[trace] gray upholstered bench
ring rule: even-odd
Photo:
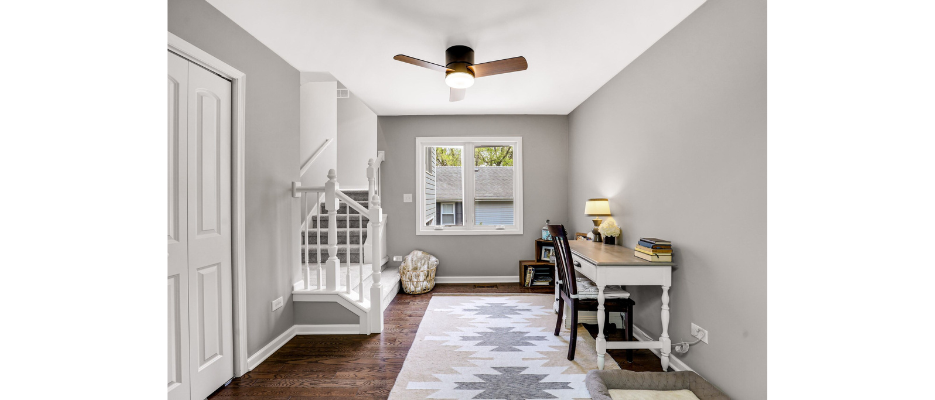
[[[625,390],[648,390],[661,391],[690,390],[699,400],[729,400],[729,398],[712,385],[695,373],[690,371],[670,372],[636,372],[624,370],[593,370],[587,373],[586,385],[593,400],[611,400],[610,390],[618,389]]]

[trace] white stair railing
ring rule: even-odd
[[[371,267],[370,303],[366,314],[370,333],[381,333],[383,328],[383,287],[381,279],[385,245],[385,217],[382,212],[379,183],[380,167],[382,160],[382,151],[378,159],[369,159],[367,172],[369,209],[365,207],[339,190],[335,169],[328,171],[328,180],[324,187],[301,188],[300,182],[293,182],[293,197],[301,198],[303,212],[302,233],[305,245],[303,249],[304,261],[302,266],[305,290],[312,290],[311,273],[312,265],[316,265],[318,280],[315,289],[321,292],[342,293],[352,296],[352,270],[351,251],[353,247],[351,234],[352,209],[357,212],[358,239],[357,247],[358,251],[358,290],[356,299],[364,308],[364,270],[365,256],[369,252]],[[346,253],[347,273],[344,291],[339,291],[340,273],[340,261],[338,257],[338,238],[337,215],[341,201],[347,205],[346,226]],[[327,214],[327,249],[328,257],[323,270],[321,248],[321,206],[323,200]],[[316,261],[312,264],[311,226],[315,220]],[[366,243],[364,239],[364,218],[368,219]],[[310,210],[310,203],[314,203],[314,210]]]

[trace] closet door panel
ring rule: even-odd
[[[188,173],[187,169],[188,157],[188,84],[189,62],[173,53],[168,53],[167,103],[168,151],[168,193],[167,228],[168,250],[167,302],[168,350],[167,360],[168,396],[170,400],[190,399],[189,354],[189,295],[187,207],[188,201]]]

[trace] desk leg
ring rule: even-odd
[[[669,296],[668,294],[669,286],[662,286],[661,309],[662,333],[660,338],[661,346],[660,353],[661,351],[661,366],[663,371],[667,371],[669,366],[669,357],[671,350],[671,341],[668,334],[669,316]]]
[[[605,318],[604,305],[605,300],[604,293],[604,285],[598,285],[598,308],[597,312],[598,328],[598,335],[596,341],[596,348],[598,369],[604,370],[606,348],[606,341],[604,333]]]

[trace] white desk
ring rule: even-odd
[[[569,242],[576,270],[594,281],[599,288],[597,316],[599,331],[596,343],[598,369],[604,369],[606,349],[660,349],[662,370],[667,371],[669,364],[669,356],[671,352],[671,341],[668,335],[669,315],[669,300],[668,291],[671,285],[671,275],[675,263],[648,262],[633,255],[634,250],[620,246],[606,245],[589,241],[575,240]],[[617,341],[607,342],[603,332],[605,320],[603,288],[608,285],[658,285],[662,287],[661,310],[662,333],[658,341],[647,342],[629,341]]]

